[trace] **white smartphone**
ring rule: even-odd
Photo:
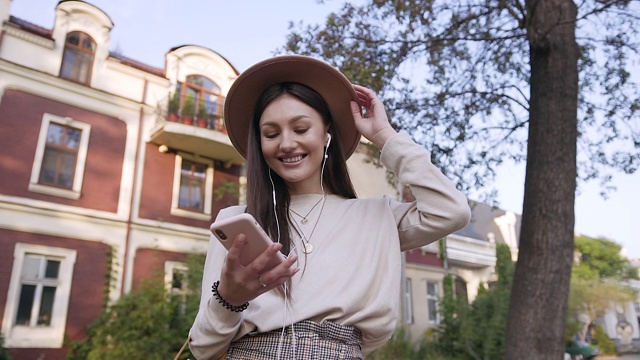
[[[247,237],[247,241],[240,255],[240,263],[243,265],[248,265],[270,245],[273,243],[266,233],[251,214],[243,213],[212,223],[210,229],[212,233],[228,251],[231,246],[233,241],[239,234],[243,234]],[[267,265],[265,270],[268,270],[276,266],[286,259],[281,252],[278,252]]]

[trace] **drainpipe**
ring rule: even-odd
[[[146,98],[148,86],[148,79],[144,78],[144,83],[139,112],[138,135],[135,150],[133,165],[133,169],[132,190],[130,198],[128,216],[126,224],[126,235],[125,239],[123,261],[121,279],[120,297],[124,294],[127,275],[132,264],[129,264],[128,258],[131,238],[131,228],[134,209],[134,199],[138,196],[137,192],[138,164],[138,158],[142,144],[142,135],[144,115],[144,106],[146,102]]]

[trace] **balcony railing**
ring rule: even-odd
[[[447,245],[447,255],[449,260],[454,263],[458,263],[473,267],[495,266],[496,260],[496,247],[495,243],[474,239],[453,234],[447,237],[446,243]]]
[[[222,118],[217,110],[216,103],[210,104],[208,108],[206,102],[202,102],[194,108],[185,107],[183,102],[181,106],[170,105],[168,98],[158,104],[155,113],[155,125],[150,130],[149,142],[173,150],[186,152],[220,160],[227,166],[233,164],[241,165],[245,161],[231,143]],[[196,111],[200,108],[205,109],[216,109],[216,111]]]
[[[161,101],[156,111],[157,116],[156,121],[157,124],[165,121],[179,123],[187,125],[219,131],[226,134],[226,129],[224,125],[224,121],[218,110],[218,106],[217,102],[202,100],[188,105],[189,99],[184,97],[178,98],[168,97]]]
[[[461,265],[467,267],[475,268],[491,266],[495,266],[496,258],[496,244],[488,241],[479,240],[453,234],[446,237],[446,250],[449,263]],[[422,247],[423,251],[439,253],[439,246],[437,241]]]

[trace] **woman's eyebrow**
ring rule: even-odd
[[[292,124],[303,119],[307,119],[311,117],[310,116],[301,114],[302,115],[297,115],[289,119],[288,123],[291,124]],[[261,128],[267,126],[279,126],[279,124],[275,121],[266,121],[261,125],[260,126]]]

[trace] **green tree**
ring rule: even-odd
[[[105,308],[96,321],[89,327],[87,339],[69,344],[70,352],[66,359],[70,360],[151,359],[173,359],[185,341],[198,309],[200,298],[200,285],[204,260],[204,255],[199,254],[190,256],[187,260],[187,274],[186,281],[188,290],[186,295],[175,295],[168,292],[161,277],[144,280],[139,288],[124,295],[116,302]],[[180,358],[185,360],[191,355],[187,348]]]
[[[496,251],[496,270],[497,280],[491,284],[490,289],[481,288],[475,300],[471,305],[468,317],[463,326],[463,337],[466,341],[465,352],[470,359],[500,359],[504,357],[506,330],[506,322],[515,265],[512,259],[509,247],[505,244],[497,244]]]
[[[603,316],[610,307],[612,302],[622,304],[636,300],[636,294],[632,289],[624,285],[624,281],[638,278],[637,270],[630,266],[629,260],[620,255],[621,246],[613,241],[602,238],[591,238],[584,236],[578,236],[575,241],[576,245],[576,261],[573,267],[569,300],[569,308],[565,338],[569,339],[578,333],[584,341],[588,325],[593,321]],[[600,344],[604,343],[606,339],[600,338]]]
[[[621,250],[621,246],[615,242],[604,238],[591,238],[584,236],[578,236],[575,240],[575,246],[576,254],[579,257],[576,265],[574,265],[572,275],[576,278],[585,280],[608,279],[626,280],[633,279],[638,279],[638,274],[637,269],[633,268],[628,259],[620,255]]]
[[[577,179],[609,179],[611,168],[634,173],[640,157],[640,135],[634,123],[640,110],[639,85],[632,80],[630,67],[639,57],[638,31],[640,27],[638,3],[630,1],[510,0],[473,1],[419,0],[395,1],[371,0],[356,6],[347,3],[339,13],[331,14],[323,25],[293,26],[283,51],[322,57],[337,66],[354,82],[369,86],[378,92],[387,106],[394,126],[409,132],[429,149],[436,164],[466,188],[483,187],[504,159],[527,160],[519,258],[515,272],[508,319],[505,359],[519,359],[522,354],[539,359],[560,358],[564,350],[563,339],[573,253],[574,207]],[[578,159],[578,140],[582,154]]]
[[[453,284],[454,279],[452,275],[448,274],[443,279],[443,296],[440,305],[440,310],[441,320],[436,331],[436,335],[434,344],[439,354],[448,357],[454,357],[463,352],[464,344],[464,340],[461,333],[461,328],[464,314],[468,304],[462,302],[455,296]]]

